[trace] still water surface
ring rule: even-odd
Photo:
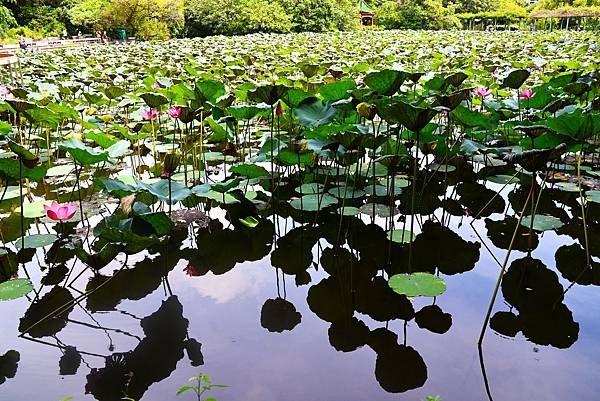
[[[449,227],[464,240],[455,250],[459,259],[464,252],[475,255],[474,267],[463,273],[444,275],[448,291],[438,298],[413,299],[414,312],[434,303],[447,315],[436,314],[429,320],[443,335],[419,327],[407,305],[370,284],[359,273],[365,267],[340,250],[335,256],[327,238],[328,224],[317,225],[309,234],[296,236],[290,243],[277,242],[290,266],[311,254],[310,283],[298,286],[295,282],[307,280],[274,269],[270,253],[274,231],[280,238],[295,225],[290,219],[277,218],[278,230],[274,230],[273,216],[254,229],[229,228],[223,216],[213,214],[209,228],[195,228],[193,237],[184,232],[166,248],[155,254],[129,257],[126,270],[119,272],[114,280],[75,307],[58,328],[40,326],[36,338],[18,336],[20,321],[31,304],[27,299],[0,303],[0,355],[12,349],[21,354],[16,375],[0,385],[0,401],[32,400],[59,401],[70,395],[76,400],[118,400],[125,387],[129,396],[146,401],[193,399],[192,393],[175,397],[176,390],[200,371],[210,375],[214,382],[229,385],[212,393],[219,401],[396,400],[420,400],[429,395],[440,395],[443,400],[479,401],[487,399],[476,343],[499,269],[491,254],[502,260],[506,251],[495,246],[489,238],[484,221],[478,219],[473,227],[453,219]],[[513,339],[488,328],[484,346],[485,366],[494,400],[592,401],[598,399],[600,362],[600,322],[600,298],[596,287],[575,285],[566,295],[563,303],[573,314],[571,321],[548,315],[529,340],[520,332]],[[569,236],[546,231],[531,255],[556,272],[554,254],[561,245],[574,243]],[[367,255],[375,240],[365,231],[370,219],[365,217],[363,223],[353,220],[360,228],[353,244]],[[46,275],[43,249],[25,265],[35,284]],[[67,290],[75,296],[97,280],[87,271]],[[121,256],[101,274],[107,276],[121,268],[125,258]],[[500,293],[494,312],[511,310]],[[353,260],[352,275],[345,274],[345,260]],[[491,253],[479,244],[475,229],[490,249]],[[519,260],[526,254],[517,250],[510,258]],[[196,344],[191,360],[185,347]],[[77,365],[72,346],[82,355]],[[558,274],[563,289],[570,283]],[[490,219],[501,220],[504,216],[492,213]],[[411,319],[385,318],[405,314]],[[430,243],[430,252],[435,252],[439,244]],[[41,296],[52,286],[41,287]],[[160,279],[166,268],[168,280]]]

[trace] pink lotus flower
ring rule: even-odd
[[[282,116],[284,112],[283,108],[280,102],[277,103],[276,111],[276,115],[278,116]]]
[[[161,85],[157,82],[156,82],[152,84],[152,88],[155,89],[157,89],[161,88]]]
[[[480,87],[478,89],[473,92],[473,94],[482,98],[484,98],[492,94],[492,90],[488,88]]]
[[[75,214],[78,208],[77,205],[68,203],[64,204],[60,204],[55,201],[54,200],[50,206],[44,205],[44,210],[49,218],[56,221],[61,221],[70,220]]]
[[[12,90],[9,88],[5,86],[0,86],[0,96],[4,97],[9,95],[12,94]]]
[[[169,108],[166,113],[171,117],[176,119],[180,117],[182,112],[182,108],[179,106],[173,106]]]
[[[524,88],[526,89],[522,89],[520,92],[521,97],[526,100],[533,98],[535,95],[535,94],[531,88]]]
[[[498,68],[495,68],[493,72],[492,70],[491,76],[494,78],[498,78],[500,76],[500,72]]]
[[[147,108],[143,110],[141,114],[142,118],[149,121],[152,121],[158,118],[159,113],[158,110],[150,108]]]

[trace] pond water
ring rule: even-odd
[[[366,218],[326,216],[310,227],[281,216],[271,216],[256,227],[231,226],[222,210],[212,209],[208,226],[180,230],[167,246],[128,258],[118,257],[99,278],[87,271],[69,287],[38,287],[42,294],[53,288],[68,292],[46,299],[34,316],[40,316],[61,305],[56,299],[70,300],[114,274],[114,279],[72,308],[67,318],[53,319],[34,328],[21,338],[18,330],[35,319],[21,321],[32,302],[26,298],[0,304],[3,319],[0,336],[3,351],[16,350],[20,355],[16,375],[0,386],[0,400],[40,399],[58,401],[71,394],[76,400],[116,400],[124,394],[139,400],[174,400],[177,389],[199,372],[209,374],[215,382],[229,385],[212,393],[219,400],[420,400],[429,395],[440,395],[445,400],[482,400],[487,398],[476,342],[500,267],[494,259],[503,260],[501,229],[487,230],[485,219],[451,218],[448,230],[433,221],[443,215],[435,212],[421,230],[431,234],[415,246],[415,260],[443,265],[447,285],[447,292],[436,298],[415,298],[412,305],[387,290],[381,272],[370,272],[370,262],[387,244],[376,239],[387,220]],[[594,376],[600,367],[600,348],[595,340],[600,333],[598,292],[594,286],[575,286],[566,293],[561,312],[530,312],[526,332],[510,338],[511,322],[498,324],[495,330],[488,329],[483,348],[484,365],[493,399],[594,400],[599,388]],[[555,253],[561,245],[574,243],[571,237],[550,231],[538,236],[532,256],[557,274],[564,289],[571,284],[556,270]],[[24,264],[34,283],[64,277],[55,263],[48,274],[48,251],[39,250]],[[534,295],[528,303],[558,302],[550,292],[532,284]],[[341,226],[341,237],[352,243],[335,251],[332,242]],[[493,311],[509,311],[512,307],[500,296]],[[272,258],[283,260],[283,270],[301,272],[293,276],[273,267]],[[413,313],[425,307],[431,309],[416,322]],[[73,279],[83,268],[69,261]],[[531,273],[548,288],[557,283]],[[190,359],[186,346],[201,343],[201,355],[195,346]],[[527,257],[525,252],[513,251],[511,261]],[[505,215],[494,212],[487,219],[502,220]]]

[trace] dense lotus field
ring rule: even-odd
[[[415,312],[417,297],[444,297],[447,277],[472,270],[484,251],[496,262],[497,285],[480,302],[491,307],[482,317],[481,343],[487,327],[507,337],[521,333],[533,343],[566,349],[577,340],[579,326],[563,301],[573,286],[600,285],[600,45],[596,34],[570,32],[548,33],[370,32],[226,37],[76,48],[22,56],[22,78],[0,87],[0,218],[0,301],[26,296],[32,303],[20,321],[19,332],[37,338],[56,336],[76,303],[86,302],[92,312],[105,308],[102,288],[127,290],[118,273],[136,271],[127,261],[145,253],[163,255],[164,280],[180,259],[189,260],[188,275],[223,274],[239,263],[267,258],[279,274],[293,276],[296,286],[309,285],[315,270],[323,269],[328,276],[308,290],[308,306],[321,319],[331,323],[330,338],[335,349],[350,351],[367,344],[377,355],[375,374],[384,391],[401,392],[422,386],[428,375],[421,355],[385,328],[370,328],[355,316],[363,314],[378,322],[417,320],[418,327],[438,333],[449,331],[452,321],[435,303]],[[267,306],[282,319],[262,324],[271,331],[292,330],[297,323],[294,306],[280,296]],[[550,231],[567,238],[553,253],[556,269],[532,255]],[[398,360],[409,361],[415,374],[400,379],[389,372]],[[501,294],[509,309],[491,314],[497,293]],[[107,384],[89,390],[99,399],[109,399]],[[470,224],[477,237],[473,242],[457,232]],[[31,279],[31,268],[48,272],[40,282]],[[109,375],[109,365],[97,371],[94,383]],[[185,347],[193,356],[195,340],[187,338]],[[132,392],[140,398],[145,390],[141,384]],[[148,291],[160,285],[152,278]]]

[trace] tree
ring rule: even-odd
[[[383,3],[376,11],[378,23],[388,29],[446,29],[455,28],[460,26],[459,20],[455,17],[453,6],[444,7],[442,0],[405,0],[401,2],[393,2],[391,1]]]
[[[9,9],[4,5],[9,3],[7,0],[0,0],[0,34],[4,35],[8,29],[17,25],[16,21],[10,9]]]
[[[228,35],[258,32],[319,31],[349,29],[357,20],[357,10],[353,0],[187,0],[185,7],[185,19],[188,36],[205,36],[215,34],[224,34]]]
[[[241,31],[240,20],[239,16],[242,11],[242,2],[238,0],[187,0],[185,6],[185,24],[188,36],[205,36],[217,34],[233,34]]]
[[[600,0],[539,0],[535,6],[535,10],[553,10],[561,8],[576,7],[596,7],[600,6]]]
[[[106,10],[109,4],[109,0],[83,0],[78,2],[67,11],[71,22],[74,25],[84,27],[93,30],[103,28],[103,21]]]
[[[358,12],[355,1],[350,0],[279,0],[287,13],[292,16],[292,29],[297,32],[306,31],[310,31],[317,32],[333,30],[344,30],[349,29],[356,25],[358,20]]]
[[[491,11],[495,9],[495,2],[492,0],[462,0],[458,1],[453,1],[455,8],[456,13],[470,13],[474,14],[482,12],[486,12]]]
[[[289,32],[292,26],[291,16],[287,14],[282,6],[277,1],[259,0],[248,0],[244,1],[240,17],[242,29],[241,33],[270,32],[276,32],[280,33]]]
[[[5,3],[5,7],[11,10],[18,25],[27,27],[32,30],[39,32],[42,36],[49,35],[57,35],[64,29],[69,20],[66,11],[73,0],[10,0]]]
[[[184,20],[183,17],[183,0],[111,0],[103,13],[103,26],[113,28],[123,28],[137,37],[144,40],[153,39],[165,39],[169,38],[171,34],[176,32],[182,28]]]

